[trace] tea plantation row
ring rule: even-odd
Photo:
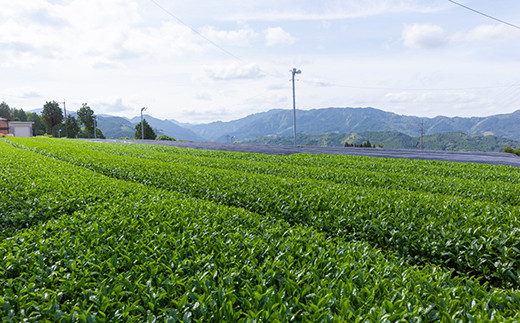
[[[400,319],[415,321],[504,321],[520,319],[520,292],[492,287],[485,280],[502,287],[517,288],[517,249],[513,237],[518,211],[514,206],[488,201],[397,189],[387,189],[312,179],[312,175],[302,178],[255,174],[251,169],[242,171],[162,162],[153,156],[154,149],[146,149],[148,157],[126,156],[124,145],[116,155],[90,148],[90,144],[56,140],[10,139],[13,144],[40,152],[36,153],[0,142],[0,174],[3,184],[0,195],[2,236],[0,263],[0,316],[7,321],[35,320],[94,321],[132,320],[233,321],[243,320],[282,321],[395,321]],[[502,271],[485,272],[473,266],[469,257],[503,264],[494,266]],[[457,276],[449,268],[457,268]],[[179,150],[167,153],[184,154]],[[432,260],[426,255],[430,248]],[[224,154],[213,158],[225,159]],[[474,204],[473,210],[463,212]]]
[[[394,160],[379,160],[380,169],[373,169],[369,170],[364,167],[365,162],[371,160],[367,158],[358,159],[358,164],[351,163],[348,168],[329,165],[325,164],[321,166],[301,166],[298,160],[293,161],[292,165],[276,162],[281,158],[277,156],[270,156],[274,161],[259,161],[253,160],[227,159],[223,156],[215,158],[185,154],[185,150],[168,147],[165,151],[158,151],[146,145],[126,145],[122,150],[120,144],[105,144],[82,142],[78,142],[77,146],[119,155],[156,160],[166,162],[233,170],[244,172],[299,178],[307,178],[330,181],[336,183],[368,187],[377,187],[395,189],[404,189],[416,191],[438,193],[515,205],[520,205],[520,170],[510,167],[505,167],[510,172],[514,172],[518,176],[499,176],[495,173],[493,179],[484,180],[478,176],[478,172],[470,177],[449,175],[440,171],[436,174],[405,173],[397,167],[398,171],[385,170],[382,174],[383,167],[391,163],[406,165],[409,161],[399,163]],[[294,159],[296,155],[280,159]],[[350,157],[349,160],[358,158]]]
[[[366,241],[377,247],[396,253],[410,264],[431,263],[454,269],[459,276],[478,276],[494,286],[505,288],[518,288],[520,281],[520,230],[518,226],[520,211],[518,207],[491,201],[481,201],[481,196],[487,188],[474,187],[471,195],[478,196],[478,200],[467,198],[460,198],[453,194],[437,194],[413,191],[392,185],[388,188],[343,184],[308,178],[285,177],[173,163],[146,158],[129,157],[88,149],[92,145],[83,141],[59,146],[48,140],[29,140],[17,139],[14,141],[37,151],[96,171],[108,176],[157,187],[226,205],[243,208],[259,214],[272,216],[292,224],[306,225],[326,234],[347,241],[353,239]],[[129,146],[119,146],[119,151],[132,150]],[[493,181],[498,190],[501,182]]]

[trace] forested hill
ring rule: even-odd
[[[324,146],[344,146],[345,142],[352,144],[362,144],[368,141],[377,147],[400,149],[412,149],[419,148],[420,142],[420,137],[412,136],[397,132],[387,131],[383,132],[369,132],[351,133],[347,134],[343,133],[330,133],[315,135],[298,134],[297,139],[297,145]],[[469,135],[458,132],[449,132],[436,134],[425,135],[423,139],[423,148],[431,150],[482,151],[499,151],[508,146],[515,148],[520,148],[520,142],[509,139],[488,135],[489,136]],[[252,139],[243,142],[249,143],[283,145],[289,145],[293,144],[293,137],[287,136],[265,136]]]

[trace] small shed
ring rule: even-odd
[[[33,122],[11,121],[8,122],[9,126],[9,133],[13,135],[15,137],[32,137],[33,133],[32,127],[33,123]]]
[[[34,122],[12,121],[2,118],[0,118],[0,134],[4,135],[9,136],[9,135],[17,137],[31,137],[33,134],[32,125],[33,127]]]

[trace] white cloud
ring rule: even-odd
[[[448,39],[444,31],[440,26],[427,24],[415,24],[411,25],[405,26],[403,31],[402,36],[404,43],[407,47],[413,48],[417,48],[430,49],[444,47],[448,43]]]
[[[405,91],[400,91],[402,92],[392,93],[388,93],[383,97],[389,102],[397,103],[400,102],[406,102],[411,100],[411,97],[409,92]]]
[[[210,93],[206,92],[196,93],[195,98],[196,100],[207,101],[211,101],[212,99],[212,97]]]
[[[95,59],[97,60],[92,60],[92,65],[91,63],[92,68],[97,69],[110,69],[114,70],[119,69],[124,67],[124,64],[107,59]]]
[[[5,77],[0,82],[4,100],[11,105],[29,110],[42,106],[46,100],[67,100],[67,107],[79,107],[83,101],[121,115],[139,114],[139,107],[148,106],[152,115],[191,121],[192,115],[182,114],[183,110],[202,111],[199,121],[211,121],[215,117],[205,112],[225,108],[219,118],[228,119],[274,108],[292,108],[292,96],[289,69],[295,67],[302,70],[297,87],[297,107],[302,109],[332,106],[350,106],[357,101],[360,106],[374,106],[418,115],[429,109],[434,113],[451,114],[478,114],[491,106],[502,112],[518,107],[519,87],[482,91],[468,91],[483,102],[447,91],[433,91],[430,96],[416,88],[459,88],[515,84],[520,63],[516,54],[520,48],[519,34],[513,28],[493,23],[461,11],[444,0],[328,0],[200,1],[157,1],[163,6],[207,38],[229,51],[225,53],[206,41],[189,27],[180,23],[148,0],[0,0],[0,69]],[[519,12],[519,4],[511,2],[508,6],[497,4],[496,15],[510,19],[502,13]],[[428,52],[409,48],[434,48],[449,45],[449,50]],[[306,50],[296,51],[285,44],[296,43]],[[387,41],[384,51],[378,46]],[[241,60],[231,59],[230,52]],[[424,16],[416,12],[430,12]],[[439,25],[416,24],[426,22]]]
[[[210,66],[206,66],[204,69],[206,74],[210,79],[215,80],[224,80],[247,79],[256,79],[260,78],[264,76],[258,64],[246,64],[235,63],[225,66],[220,65]]]
[[[312,84],[312,85],[322,87],[331,87],[336,86],[334,83],[323,79],[313,79],[311,80],[307,80],[303,82],[307,83]]]
[[[411,104],[419,106],[423,109],[427,107],[434,113],[436,108],[450,109],[446,107],[464,106],[474,104],[480,104],[478,98],[474,93],[464,92],[442,92],[420,91],[412,93],[405,91],[401,91],[399,92],[391,92],[384,95],[383,99],[384,105],[399,104],[407,105]],[[441,114],[450,114],[445,111]]]
[[[121,66],[121,60],[142,56],[163,59],[203,52],[208,46],[187,27],[170,21],[151,25],[143,25],[142,11],[138,1],[116,0],[111,1],[97,0],[74,0],[56,4],[41,0],[12,1],[3,9],[10,14],[0,21],[0,44],[8,50],[0,54],[0,60],[4,66],[31,66],[53,58],[73,61],[78,65],[93,66],[97,68]]]
[[[42,95],[39,93],[35,91],[30,91],[23,93],[21,96],[21,98],[27,99],[38,98],[42,98]]]
[[[257,34],[253,29],[247,26],[241,29],[237,30],[219,30],[212,26],[206,26],[201,29],[201,34],[211,40],[219,44],[235,46],[249,46],[251,39],[256,38]]]
[[[426,24],[414,24],[405,26],[402,33],[402,40],[405,46],[412,48],[431,49],[446,47],[446,45],[465,44],[469,43],[487,45],[491,43],[516,41],[520,40],[520,31],[511,28],[511,27],[501,24],[491,24],[481,25],[467,31],[463,31],[447,34],[442,27],[436,25]]]
[[[265,32],[266,45],[271,46],[280,44],[287,45],[291,45],[295,42],[295,38],[280,27],[274,27],[272,28],[267,28]]]
[[[122,98],[118,98],[111,102],[98,102],[94,104],[96,106],[101,108],[100,110],[105,113],[114,113],[129,112],[135,109],[125,104],[124,105]]]
[[[202,43],[201,39],[196,36],[188,27],[171,22],[165,22],[160,27],[148,28],[143,30],[133,29],[127,32],[122,43],[122,48],[129,52],[125,54],[130,54],[144,55],[148,57],[155,57],[164,60],[176,56],[183,56],[202,53],[208,45]]]
[[[330,21],[324,20],[321,23],[322,27],[325,29],[329,29],[332,25]]]
[[[181,111],[181,115],[189,118],[191,124],[205,123],[209,120],[215,121],[218,120],[224,120],[232,113],[225,108],[221,107],[216,108],[215,106],[210,108],[204,108],[192,109],[188,110],[188,109]]]
[[[488,24],[484,25],[481,25],[474,28],[467,32],[462,32],[456,33],[453,37],[454,40],[461,42],[484,42],[511,41],[520,38],[520,31],[517,30],[505,25],[501,24]]]
[[[438,0],[432,1],[426,5],[424,1],[410,0],[363,0],[365,1],[351,0],[339,1],[335,0],[310,1],[290,0],[284,1],[274,0],[266,0],[264,1],[248,2],[248,4],[242,4],[233,8],[228,12],[223,13],[221,20],[236,21],[248,21],[255,20],[259,21],[316,20],[335,20],[365,17],[393,13],[402,13],[419,12],[424,13],[437,12],[446,8],[446,4]]]

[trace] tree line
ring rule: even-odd
[[[367,141],[360,144],[345,142],[344,146],[347,147],[355,147],[372,148],[376,148],[376,147],[375,143],[373,146],[369,140],[367,140]],[[379,149],[380,148],[384,147],[382,145],[378,145]]]
[[[520,156],[520,148],[517,148],[515,149],[509,146],[508,146],[504,148],[503,147],[502,152],[507,153],[512,153],[517,155]]]
[[[98,127],[94,128],[95,120],[94,112],[85,102],[77,112],[77,118],[69,114],[65,117],[63,111],[60,107],[59,103],[55,101],[48,101],[43,106],[41,114],[30,112],[26,112],[22,109],[12,108],[5,102],[0,103],[0,117],[13,121],[24,121],[33,122],[33,135],[43,135],[47,134],[56,137],[79,138],[92,138],[95,130],[97,138],[105,138],[102,132]]]
[[[5,102],[0,103],[0,117],[12,121],[24,121],[33,122],[33,135],[37,136],[46,134],[55,137],[80,138],[95,138],[105,139],[104,135],[97,125],[95,113],[87,103],[83,103],[81,108],[77,112],[77,118],[69,114],[65,117],[63,111],[60,107],[59,103],[55,101],[49,101],[44,104],[41,114],[30,112],[26,112],[22,109],[12,108]],[[141,139],[143,136],[141,132],[144,129],[144,139],[176,140],[173,138],[162,135],[159,139],[155,132],[145,119],[143,122],[143,128],[139,122],[135,127],[134,139]]]

